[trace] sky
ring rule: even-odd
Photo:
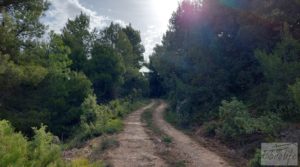
[[[149,56],[152,52],[156,44],[160,44],[163,35],[168,28],[169,20],[173,12],[177,9],[179,0],[48,0],[52,4],[42,21],[49,26],[49,29],[58,32],[63,28],[68,19],[73,19],[82,12],[83,12],[90,16],[91,22],[91,28],[103,28],[109,25],[112,21],[120,24],[124,26],[131,23],[133,27],[141,32],[142,41],[146,50],[144,56],[147,62]]]

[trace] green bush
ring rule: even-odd
[[[206,123],[203,124],[204,134],[207,136],[215,136],[216,134],[216,129],[220,126],[218,122],[214,121]]]
[[[219,109],[219,122],[220,126],[216,130],[219,135],[223,138],[230,140],[234,140],[239,139],[244,136],[256,133],[259,133],[269,135],[274,135],[279,128],[281,127],[282,123],[281,119],[277,115],[273,113],[263,116],[257,118],[251,117],[246,106],[243,102],[237,100],[234,98],[230,101],[223,101]],[[211,128],[216,128],[214,127],[208,127]]]
[[[28,143],[26,139],[19,133],[15,133],[13,128],[11,126],[8,121],[0,121],[0,164],[2,164],[2,166],[21,166],[27,161],[28,147]]]
[[[70,165],[68,166],[73,167],[103,167],[105,166],[103,162],[102,161],[98,161],[93,163],[90,163],[88,159],[83,158],[80,158],[72,160]]]
[[[118,132],[122,130],[123,126],[123,124],[121,120],[119,119],[113,119],[108,121],[106,126],[105,128],[105,132],[110,134]]]
[[[255,151],[257,152],[255,153],[253,158],[249,161],[248,166],[251,167],[261,167],[261,152],[259,149]]]
[[[280,117],[277,115],[273,113],[269,113],[265,115],[258,118],[254,119],[254,126],[256,130],[264,134],[271,135],[275,135],[278,130],[280,130],[283,124],[283,123]]]
[[[95,95],[89,95],[84,101],[81,107],[82,112],[80,128],[75,133],[72,139],[67,143],[67,147],[75,147],[79,146],[82,142],[93,137],[99,136],[104,133],[106,132],[106,127],[108,122],[112,119],[113,115],[112,112],[108,106],[102,105],[97,104],[97,100]]]
[[[292,93],[295,103],[300,107],[300,79],[297,79],[297,81],[293,86],[292,84],[289,88]]]
[[[168,108],[164,115],[164,119],[168,122],[174,125],[179,125],[180,119],[178,115],[174,112],[173,112]]]
[[[34,132],[35,134],[32,141],[28,141],[21,133],[16,133],[13,128],[8,121],[0,121],[0,161],[1,167],[20,166],[40,166],[47,167],[49,166],[54,167],[59,166],[63,166],[64,164],[61,158],[61,153],[59,144],[54,144],[54,136],[50,133],[45,132],[47,127],[43,126],[39,129],[34,128]]]
[[[54,137],[51,133],[47,132],[46,131],[46,127],[42,126],[40,129],[34,128],[34,131],[35,135],[32,141],[30,142],[29,147],[29,157],[31,166],[59,166],[62,164],[61,155],[61,149],[59,145],[58,144],[54,144]]]
[[[222,105],[219,108],[219,116],[221,125],[218,131],[219,131],[220,135],[226,139],[232,139],[239,136],[252,133],[255,131],[253,119],[251,119],[250,115],[247,110],[247,108],[242,102],[237,100],[238,99],[232,99],[232,101],[222,101]]]
[[[122,118],[131,112],[137,109],[146,103],[142,100],[135,100],[131,98],[125,98],[123,99],[119,99],[111,101],[108,105],[108,106],[111,110],[113,114],[114,118]]]
[[[296,83],[290,86],[289,85],[289,90],[294,101],[294,102],[297,106],[297,108],[293,110],[293,111],[290,115],[289,119],[291,119],[291,116],[293,121],[294,119],[297,123],[300,119],[300,78],[298,79],[297,79]]]
[[[172,143],[172,139],[173,141],[172,137],[168,136],[163,136],[162,140],[163,142],[168,144]]]
[[[130,111],[129,107],[130,105],[128,101],[114,100],[115,101],[111,101],[109,104],[109,106],[113,112],[115,118],[116,117],[121,117],[121,118],[125,116],[127,113],[128,115],[129,109]]]
[[[114,133],[118,132],[122,130],[123,126],[121,118],[122,118],[129,113],[134,110],[143,105],[146,101],[138,101],[131,103],[129,99],[120,99],[112,101],[107,104],[97,104],[97,100],[95,95],[89,95],[84,101],[81,107],[82,112],[80,128],[75,133],[73,138],[67,143],[66,147],[75,147],[80,145],[84,141],[93,137],[99,136],[106,133]]]

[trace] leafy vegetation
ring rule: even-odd
[[[223,101],[219,109],[219,118],[217,122],[210,122],[205,125],[206,133],[209,135],[214,135],[214,134],[218,135],[226,140],[231,141],[243,140],[247,140],[247,135],[256,134],[263,134],[270,135],[274,134],[280,127],[282,123],[280,118],[275,115],[269,115],[263,116],[256,118],[251,116],[248,111],[246,106],[241,102],[235,99],[230,100],[232,101]]]
[[[68,21],[60,33],[48,32],[45,25],[40,22],[41,18],[50,5],[47,0],[29,0],[19,1],[3,0],[0,5],[1,22],[0,27],[0,112],[0,120],[0,166],[93,166],[85,159],[78,159],[70,163],[64,162],[61,158],[59,139],[73,146],[95,136],[119,132],[123,127],[122,118],[142,104],[139,100],[145,97],[165,97],[169,99],[171,108],[166,114],[167,119],[181,127],[188,128],[203,125],[207,135],[211,136],[243,146],[254,141],[251,137],[260,136],[259,140],[271,140],[277,137],[279,129],[286,123],[300,122],[300,25],[299,0],[262,1],[258,0],[249,1],[205,0],[199,1],[183,0],[170,19],[169,29],[165,34],[161,44],[156,46],[148,66],[151,72],[146,78],[139,71],[143,63],[143,54],[145,50],[142,44],[140,33],[130,25],[124,26],[113,23],[103,29],[90,30],[90,19],[86,14],[82,13],[74,19]],[[146,111],[143,116],[151,128],[151,111]],[[252,167],[258,165],[259,154],[255,154]],[[167,143],[173,140],[163,135],[163,140]],[[102,166],[101,162],[94,165]],[[46,132],[47,126],[50,132]]]
[[[122,118],[126,115],[140,107],[146,103],[146,101],[136,101],[131,103],[126,99],[120,100],[120,99],[112,101],[106,105],[101,105],[97,104],[96,96],[92,96],[87,97],[82,105],[83,114],[81,117],[81,122],[80,126],[74,134],[70,141],[67,142],[67,147],[73,147],[79,145],[88,139],[99,136],[103,134],[111,134],[115,133],[120,132],[123,128]]]
[[[16,133],[8,121],[0,121],[0,137],[1,141],[0,154],[0,162],[1,166],[62,166],[63,162],[61,158],[60,147],[59,145],[54,143],[54,139],[55,139],[53,135],[47,132],[45,126],[43,126],[39,129],[34,129],[35,134],[32,141],[28,141],[21,133]]]
[[[1,12],[3,16],[3,23],[0,27],[1,40],[0,57],[1,58],[0,67],[1,94],[0,101],[0,118],[9,120],[17,129],[29,136],[33,135],[32,127],[36,127],[43,123],[48,126],[50,131],[62,139],[66,139],[72,136],[74,132],[78,129],[82,121],[81,118],[85,112],[82,106],[86,98],[94,94],[98,97],[98,103],[108,103],[112,100],[129,97],[132,99],[141,97],[147,94],[147,79],[139,72],[140,64],[143,59],[142,55],[144,50],[141,44],[140,33],[132,28],[131,25],[124,27],[113,23],[108,27],[103,30],[90,30],[90,21],[88,16],[82,13],[73,20],[68,20],[60,35],[53,32],[46,34],[45,27],[40,21],[40,18],[48,8],[49,4],[43,0],[34,0],[36,1],[13,2],[7,1]],[[115,131],[114,128],[120,128],[119,121],[115,120],[109,123],[111,127],[110,131]],[[49,36],[49,41],[40,40],[42,36]],[[108,110],[102,107],[100,110]]]
[[[3,0],[0,5],[1,22],[0,27],[0,120],[8,120],[10,124],[6,121],[1,121],[0,166],[94,166],[85,159],[74,160],[71,164],[62,161],[60,151],[61,145],[53,140],[70,141],[76,143],[102,134],[119,132],[123,126],[121,118],[143,103],[139,100],[148,95],[148,81],[139,71],[142,64],[144,50],[139,32],[130,25],[124,27],[113,23],[109,26],[101,30],[97,29],[91,30],[89,17],[82,13],[74,19],[68,21],[60,33],[48,32],[45,26],[40,21],[50,4],[45,0],[32,0],[17,1]],[[53,135],[45,130],[46,125]],[[14,132],[13,125],[20,133]],[[39,130],[32,127],[41,127]]]
[[[105,167],[105,165],[102,161],[98,161],[93,163],[90,163],[89,160],[88,160],[84,158],[78,158],[80,159],[76,159],[72,161],[70,166],[73,167]]]
[[[261,150],[256,150],[254,157],[250,160],[249,165],[249,167],[260,167],[261,165],[260,161],[261,163]]]
[[[295,17],[299,12],[299,1],[291,0],[288,4],[282,0],[269,2],[261,1],[233,1],[205,0],[201,1],[183,0],[177,10],[171,17],[168,30],[165,34],[161,45],[157,45],[150,59],[149,67],[152,72],[149,77],[150,95],[157,97],[165,96],[170,100],[171,108],[166,115],[167,119],[181,127],[189,129],[202,125],[207,136],[214,136],[237,147],[242,147],[248,144],[273,139],[277,137],[281,128],[284,123],[299,122],[299,71],[300,66],[299,61],[299,42],[299,16]],[[252,146],[252,152],[256,149]]]

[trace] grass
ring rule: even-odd
[[[169,109],[168,107],[164,113],[164,119],[168,122],[173,125],[178,125],[179,119],[177,115],[173,112],[171,112],[170,107]]]
[[[174,167],[186,167],[185,163],[186,165],[186,162],[184,161],[176,161],[178,162],[174,162],[173,166],[174,164]]]
[[[164,120],[170,124],[178,130],[190,136],[194,136],[192,134],[194,133],[192,129],[190,128],[184,127],[180,125],[180,119],[177,114],[173,112],[172,113],[171,108],[167,108],[165,112],[164,111],[163,116]]]
[[[99,148],[102,152],[103,151],[114,148],[119,147],[119,141],[115,140],[117,139],[111,138],[105,138],[101,143]]]
[[[83,167],[85,166],[90,167],[94,167],[92,166],[98,167],[102,166],[109,167],[110,163],[109,162],[101,161],[93,163],[90,163],[102,158],[104,158],[105,152],[111,149],[113,149],[119,146],[119,142],[115,139],[113,134],[120,133],[123,129],[123,120],[127,115],[141,107],[146,105],[150,103],[150,100],[146,99],[143,99],[131,102],[127,100],[117,100],[106,105],[111,111],[108,116],[109,118],[104,124],[100,126],[96,126],[86,125],[84,129],[78,129],[74,134],[73,138],[71,138],[63,144],[63,150],[71,150],[72,148],[76,148],[83,149],[86,143],[90,140],[96,137],[102,138],[101,140],[93,145],[91,153],[87,159],[83,158],[75,159],[71,164],[75,167]],[[94,125],[97,125],[97,122],[94,122]]]
[[[182,160],[179,160],[181,159],[176,156],[178,155],[171,152],[169,151],[171,150],[166,148],[170,147],[174,147],[172,146],[173,142],[173,138],[167,135],[154,124],[153,116],[153,112],[155,108],[157,108],[158,105],[156,105],[146,110],[142,115],[142,121],[147,124],[146,125],[150,131],[147,133],[151,136],[155,136],[155,138],[159,138],[162,142],[163,146],[159,145],[158,147],[162,147],[167,149],[163,151],[161,149],[159,150],[163,152],[159,152],[160,155],[170,166],[175,167],[185,167],[186,165],[186,161]]]
[[[168,144],[172,143],[172,138],[169,136],[168,136],[164,133],[156,126],[155,125],[153,122],[153,115],[152,115],[154,108],[158,107],[156,106],[154,106],[150,108],[145,111],[144,112],[142,115],[142,119],[146,124],[149,129],[165,143]]]
[[[92,163],[87,159],[83,158],[79,158],[79,159],[72,160],[70,165],[68,166],[73,167],[104,167],[106,166],[104,162],[100,161],[97,161]]]
[[[105,132],[108,134],[112,134],[117,133],[121,131],[122,131],[123,127],[123,123],[122,120],[118,119],[112,119],[110,120],[109,120],[105,128]]]
[[[117,100],[112,101],[104,106],[109,108],[110,112],[107,116],[107,117],[111,117],[104,123],[106,124],[99,126],[94,126],[97,125],[98,118],[99,119],[103,118],[101,117],[97,118],[97,119],[94,123],[93,121],[93,126],[87,124],[83,126],[85,128],[78,129],[74,132],[73,137],[64,142],[63,147],[65,150],[73,148],[79,148],[83,146],[85,142],[96,137],[98,137],[104,135],[109,135],[121,132],[123,129],[123,120],[127,115],[141,107],[146,105],[146,104],[150,103],[150,99],[141,99],[133,101],[131,101],[128,99],[119,99]],[[102,104],[98,104],[99,106]],[[98,122],[102,123],[101,121]]]
[[[172,138],[168,136],[163,136],[162,139],[163,142],[169,144],[167,143],[172,143]]]

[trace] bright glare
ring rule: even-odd
[[[153,11],[156,15],[158,20],[163,24],[169,23],[168,22],[168,21],[171,17],[173,12],[176,11],[177,8],[179,3],[179,0],[151,0],[153,5],[153,7],[152,5],[154,11]]]

